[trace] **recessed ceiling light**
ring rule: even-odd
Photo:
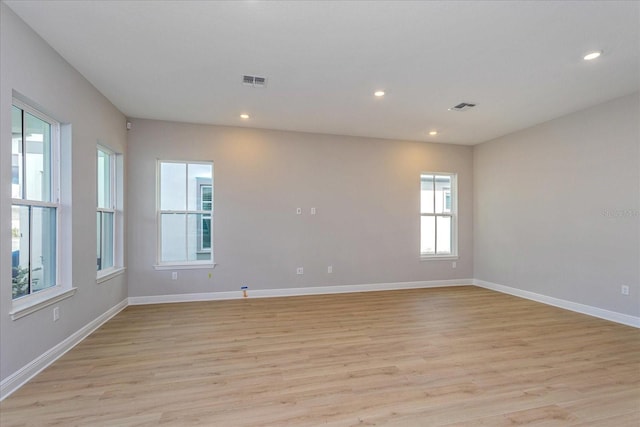
[[[429,132],[429,135],[433,136],[438,135],[438,131],[434,130],[433,130]]]
[[[381,90],[374,92],[374,96],[379,97],[381,97],[385,95],[385,92]]]
[[[587,54],[582,58],[587,61],[595,59],[601,56],[602,52],[603,51],[595,51]]]
[[[241,114],[240,117],[242,119],[249,119],[250,116],[247,114]]]

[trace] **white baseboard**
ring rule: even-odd
[[[101,326],[125,308],[126,308],[129,302],[125,299],[86,325],[64,340],[0,382],[0,401],[7,397],[74,347]]]
[[[248,298],[261,298],[295,296],[330,294],[364,292],[393,290],[459,286],[470,286],[473,279],[456,279],[449,280],[381,283],[371,284],[324,286],[300,288],[288,288],[257,290],[248,290]],[[243,299],[243,291],[228,291],[222,292],[196,293],[133,297],[129,297],[129,304],[133,305],[184,302],[206,301],[236,299]]]
[[[494,283],[477,279],[473,279],[473,284],[476,286],[523,298],[576,312],[607,320],[634,327],[640,328],[640,317],[637,317],[578,303],[549,296]]]

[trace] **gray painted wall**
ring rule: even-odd
[[[639,94],[635,93],[474,147],[474,277],[478,279],[635,316],[640,315],[640,120]],[[620,290],[622,284],[630,286],[631,296],[622,296]]]
[[[128,270],[130,296],[142,296],[239,290],[243,284],[255,289],[269,289],[450,279],[472,278],[472,147],[289,132],[174,123],[148,120],[133,120],[128,136],[129,173],[128,200],[129,247]],[[214,164],[214,257],[217,264],[209,280],[210,270],[180,270],[176,281],[171,280],[171,271],[155,271],[156,253],[156,160],[212,160]],[[458,172],[459,203],[459,259],[454,270],[451,261],[419,261],[419,209],[420,171]],[[295,275],[298,266],[304,267],[304,275]],[[317,215],[310,216],[310,207],[317,207]],[[327,274],[327,265],[333,265],[333,274]],[[297,206],[303,209],[303,215],[296,215]]]
[[[0,378],[5,378],[89,323],[127,297],[126,276],[122,275],[101,284],[96,284],[96,240],[95,236],[96,198],[96,145],[98,141],[124,153],[126,145],[125,117],[87,81],[14,14],[4,3],[0,3],[0,191],[0,330]],[[15,321],[11,320],[9,314],[12,308],[11,287],[11,125],[12,94],[14,90],[38,104],[53,118],[72,125],[72,150],[70,167],[72,171],[72,281],[78,289],[74,296],[57,304],[60,308],[60,320],[54,323],[51,306]]]

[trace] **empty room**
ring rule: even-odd
[[[634,426],[640,426],[640,1],[79,1],[1,0],[0,11],[0,426],[191,426]]]

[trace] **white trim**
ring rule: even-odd
[[[0,400],[3,400],[47,367],[53,363],[105,323],[125,308],[127,307],[127,300],[125,299],[86,325],[58,344],[18,370],[0,382]]]
[[[210,215],[212,211],[202,210],[163,210],[162,209],[161,214],[178,214],[189,215],[193,214]]]
[[[315,295],[349,293],[392,290],[413,289],[459,286],[470,286],[473,279],[454,279],[448,280],[405,282],[382,283],[372,284],[350,285],[324,286],[301,288],[283,288],[277,289],[247,290],[248,297],[255,298],[283,297],[292,296]],[[182,294],[129,297],[129,305],[137,305],[182,302],[209,301],[216,300],[243,299],[243,291],[236,291]]]
[[[520,289],[494,283],[477,279],[473,279],[473,284],[476,286],[519,297],[576,312],[630,326],[640,328],[640,317],[633,316],[583,304],[557,298]]]
[[[14,205],[27,206],[31,206],[47,208],[57,208],[60,206],[58,203],[52,202],[36,201],[25,199],[17,199],[13,198],[12,200],[12,204]]]
[[[111,279],[111,278],[115,277],[124,273],[127,267],[113,267],[108,269],[98,271],[96,279],[96,283],[100,284]]]
[[[154,270],[162,271],[165,270],[174,270],[197,269],[213,269],[218,264],[207,262],[202,263],[194,262],[189,263],[171,264],[165,264],[153,265]]]
[[[73,296],[78,288],[74,287],[62,290],[59,288],[52,288],[28,295],[24,297],[24,303],[21,299],[14,300],[14,308],[9,313],[12,320],[14,321],[40,310],[41,309]]]
[[[421,255],[420,257],[420,261],[438,261],[443,260],[441,261],[452,260],[458,260],[459,258],[458,256],[452,255]]]
[[[96,210],[98,212],[110,213],[115,214],[116,210],[113,208],[101,208],[97,207]]]

